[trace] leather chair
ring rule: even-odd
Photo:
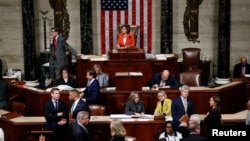
[[[11,110],[21,114],[24,115],[25,115],[26,111],[26,105],[24,103],[20,102],[12,102],[11,105]]]
[[[200,53],[201,49],[199,48],[183,48],[182,51],[183,56],[183,60],[184,70],[195,71],[199,70],[200,58]]]
[[[199,73],[201,78],[200,78],[202,82],[204,76],[203,75],[202,69],[200,67],[201,62],[200,57],[200,53],[201,49],[199,48],[194,48],[191,47],[187,48],[183,48],[182,51],[183,57],[182,72],[186,71],[190,71]]]
[[[140,26],[138,25],[130,25],[130,32],[134,34],[135,39],[135,43],[136,45],[137,37],[139,32]],[[121,34],[121,28],[122,24],[119,24],[117,28],[118,35],[120,32]]]
[[[125,136],[125,141],[136,141],[136,137],[130,136]]]
[[[180,73],[180,83],[181,85],[196,86],[200,86],[201,82],[201,76],[199,72],[190,71],[187,71]]]
[[[94,104],[90,104],[89,106],[90,112],[90,116],[101,116],[105,115],[105,113],[106,107],[102,105]]]

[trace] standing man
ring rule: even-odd
[[[90,105],[91,104],[97,104],[99,103],[100,87],[99,82],[96,78],[96,71],[93,69],[89,69],[87,72],[86,76],[87,80],[88,80],[86,89],[83,92],[83,98],[84,96],[83,100],[87,102],[86,103]]]
[[[188,96],[190,88],[186,85],[183,85],[180,89],[181,96],[174,99],[172,103],[171,110],[172,115],[174,124],[177,130],[182,133],[183,136],[186,136],[188,132],[187,127],[188,123],[187,123],[190,116],[190,115],[194,114],[194,108],[193,103],[192,101],[188,99]]]
[[[67,131],[67,117],[66,104],[62,101],[60,99],[60,93],[58,88],[52,88],[51,91],[51,100],[47,101],[45,104],[45,108],[44,110],[46,122],[45,129],[48,130],[53,130],[54,132],[53,136],[49,136],[47,137],[47,141],[64,141],[66,140],[64,135]]]
[[[77,118],[77,123],[72,126],[72,141],[90,141],[89,131],[88,130],[86,126],[88,125],[89,121],[89,113],[85,111],[82,111],[78,112],[77,116],[76,120]]]
[[[247,63],[247,59],[248,60],[246,56],[242,56],[244,57],[241,57],[240,63],[236,64],[234,67],[233,74],[233,78],[241,78],[243,75],[243,78],[245,74],[250,74],[250,64]]]
[[[76,123],[76,118],[79,111],[85,111],[89,112],[89,107],[87,103],[80,98],[80,92],[79,94],[78,90],[74,89],[70,91],[69,92],[69,100],[70,100],[72,104],[71,105],[70,112],[69,116],[70,114],[70,123]]]
[[[50,76],[52,80],[52,85],[54,85],[55,78],[60,74],[60,70],[63,66],[67,65],[68,61],[72,61],[71,60],[67,60],[66,51],[66,49],[71,52],[74,56],[82,56],[82,54],[78,54],[65,40],[61,35],[58,34],[59,30],[57,27],[53,27],[51,28],[50,45],[50,51],[51,51],[49,63],[50,72]]]

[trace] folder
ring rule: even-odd
[[[183,115],[182,117],[180,117],[179,121],[182,122],[188,122],[189,118],[188,114]]]

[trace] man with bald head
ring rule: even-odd
[[[248,60],[246,56],[243,56],[242,58],[241,56],[240,63],[236,64],[234,67],[233,74],[233,78],[239,78],[244,77],[245,74],[250,74],[250,64],[247,63]]]
[[[153,78],[149,83],[149,86],[152,87],[167,88],[179,88],[180,84],[179,83],[174,77],[175,76],[172,76],[168,70],[163,70],[162,73],[155,74]]]

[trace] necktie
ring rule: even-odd
[[[165,83],[163,80],[161,80],[160,85],[160,87],[164,87]]]
[[[54,37],[53,41],[54,49],[53,55],[54,59],[56,56],[55,51],[56,53],[57,41]]]
[[[243,64],[242,69],[242,75],[245,75],[245,66]]]
[[[55,110],[59,111],[58,110],[58,100],[55,100]]]
[[[57,46],[57,41],[54,37],[53,42],[53,44],[56,49]]]
[[[84,130],[85,130],[88,135],[89,133],[86,127],[84,126],[82,126]]]
[[[183,103],[185,112],[187,112],[187,100],[185,99],[183,99]]]
[[[87,87],[90,86],[90,81],[87,82]]]
[[[73,102],[71,108],[71,113],[73,113],[74,109],[75,102]]]

